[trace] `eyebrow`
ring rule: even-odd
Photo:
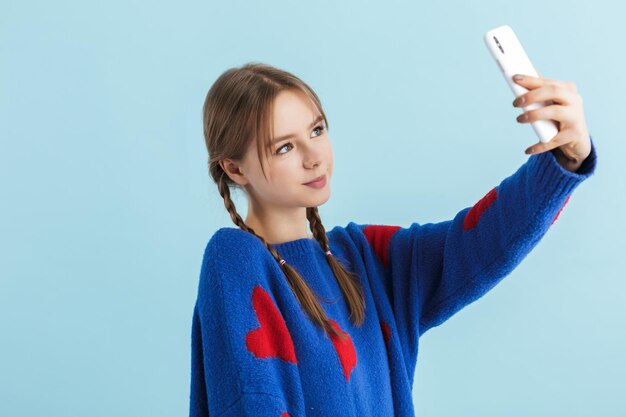
[[[271,143],[273,144],[279,142],[283,140],[292,138],[296,136],[297,135],[294,133],[282,136],[272,139]],[[317,117],[309,126],[310,129],[314,127],[315,125],[316,124],[322,120],[323,120],[323,116],[322,115],[318,115]]]

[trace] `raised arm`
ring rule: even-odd
[[[595,172],[596,153],[593,145],[592,151],[576,172],[570,172],[562,167],[551,152],[533,155],[513,174],[491,189],[475,204],[458,212],[453,219],[437,223],[413,223],[408,227],[368,224],[358,225],[371,252],[380,264],[401,337],[409,353],[415,354],[419,337],[432,327],[440,325],[465,306],[484,295],[517,266],[537,244],[556,220],[576,187]]]

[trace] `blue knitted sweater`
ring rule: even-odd
[[[550,151],[531,156],[516,172],[491,189],[471,207],[464,208],[450,220],[437,223],[413,224],[407,227],[349,223],[344,227],[337,226],[327,233],[332,254],[348,269],[357,273],[363,286],[365,301],[365,322],[358,328],[349,319],[349,310],[321,246],[315,239],[304,238],[273,245],[279,254],[300,273],[316,294],[333,303],[320,303],[335,328],[348,336],[346,340],[327,336],[308,317],[296,299],[278,263],[256,236],[235,227],[221,227],[210,239],[204,252],[191,328],[191,363],[190,416],[329,417],[394,417],[414,416],[412,389],[420,336],[484,295],[514,269],[539,242],[557,218],[575,188],[596,170],[596,154],[592,139],[592,152],[575,173],[563,169]]]

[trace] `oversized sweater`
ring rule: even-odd
[[[414,416],[412,389],[420,337],[486,293],[514,269],[538,243],[556,220],[576,187],[596,170],[596,154],[592,139],[592,152],[575,173],[562,168],[550,151],[533,155],[514,173],[492,188],[476,203],[459,211],[453,219],[436,223],[413,223],[407,226],[348,223],[345,227],[337,226],[327,233],[332,254],[349,270],[358,274],[364,292],[365,320],[359,328],[349,320],[350,312],[320,244],[312,238],[303,238],[273,245],[280,255],[297,270],[316,294],[332,303],[320,302],[333,326],[348,338],[328,337],[307,315],[294,295],[279,264],[257,237],[236,227],[220,227],[209,240],[203,256],[191,329],[191,362],[190,417],[258,416],[263,417],[394,417]]]

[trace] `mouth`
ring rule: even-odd
[[[311,183],[319,181],[324,178],[325,175],[322,175],[318,177],[310,181],[311,182],[304,183],[304,185],[311,184]]]

